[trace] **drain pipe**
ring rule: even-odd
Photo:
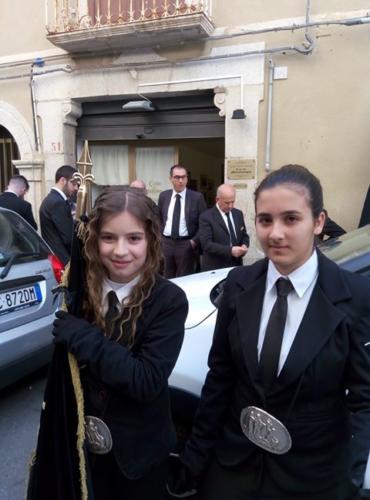
[[[305,34],[308,35],[309,35],[309,26],[310,20],[311,4],[311,0],[306,0],[306,12],[305,25],[306,23]]]
[[[37,113],[37,108],[34,87],[34,66],[41,67],[45,65],[43,58],[37,58],[31,63],[30,74],[30,83],[29,81],[31,96],[32,110],[32,114],[34,133],[36,151],[39,152],[41,148],[39,128],[38,124]]]
[[[266,143],[265,166],[265,171],[268,172],[271,170],[271,155],[272,133],[272,115],[273,93],[274,64],[270,58],[269,62],[268,85],[267,120]]]

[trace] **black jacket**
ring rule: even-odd
[[[68,345],[68,350],[73,353],[79,363],[86,366],[81,371],[85,400],[85,413],[101,417],[110,428],[113,440],[113,453],[122,472],[130,479],[139,479],[153,466],[162,462],[175,445],[176,437],[170,413],[168,379],[176,362],[183,341],[184,325],[188,308],[184,292],[174,284],[159,276],[150,296],[144,303],[142,314],[139,319],[134,343],[131,349],[103,335],[100,329],[86,322],[72,333]],[[125,327],[125,336],[129,334],[129,328]]]
[[[53,188],[48,195],[44,199],[40,207],[40,223],[42,236],[54,252],[60,259],[65,266],[70,258],[73,230],[73,220],[69,203]]]
[[[231,255],[230,237],[228,229],[217,207],[215,206],[201,214],[199,225],[199,235],[203,255],[202,260],[202,269],[203,271],[234,266],[242,264],[242,258],[236,258]],[[237,241],[238,246],[244,245],[249,246],[249,237],[246,231],[243,214],[240,210],[234,208],[231,212],[234,222]]]
[[[201,473],[212,449],[223,466],[234,466],[246,461],[256,465],[256,475],[267,472],[280,489],[292,495],[320,493],[349,477],[359,487],[363,480],[370,444],[370,281],[366,278],[342,270],[319,252],[319,277],[286,361],[270,394],[266,397],[258,380],[257,342],[267,273],[267,260],[260,261],[251,266],[234,269],[229,274],[219,312],[209,359],[209,369],[192,435],[181,458],[194,473]],[[292,436],[292,448],[287,454],[274,455],[257,447],[243,435],[239,421],[241,410],[250,405],[264,408],[284,423]]]
[[[19,197],[14,193],[5,191],[0,196],[0,207],[6,208],[12,210],[16,212],[20,215],[37,231],[37,225],[34,218],[32,210],[32,206],[30,203]]]

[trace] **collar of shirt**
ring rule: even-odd
[[[127,283],[118,283],[113,281],[106,277],[103,282],[102,295],[102,312],[104,316],[107,312],[108,306],[108,302],[107,295],[112,289],[116,294],[120,304],[130,295],[133,288],[138,282],[141,276],[136,276],[134,279]]]
[[[56,187],[52,187],[51,189],[57,191],[62,197],[65,201],[67,201],[67,197],[64,192],[60,190],[60,189]]]
[[[316,250],[314,250],[310,258],[301,266],[287,276],[283,276],[276,268],[272,261],[269,261],[268,267],[266,287],[266,292],[268,292],[272,289],[276,282],[280,277],[289,278],[289,279],[293,285],[295,291],[301,299],[306,291],[317,277],[318,273],[318,259]]]
[[[226,213],[221,210],[217,202],[216,205],[216,206],[225,224],[228,231],[229,231],[228,222],[227,218]],[[235,233],[236,233],[235,226],[232,214],[232,213],[231,209],[229,212],[230,216],[230,220]]]
[[[184,190],[180,192],[175,192],[177,191],[173,190],[172,197],[175,198],[175,197],[178,193],[185,202],[186,192],[187,188],[184,189]]]
[[[7,188],[4,192],[10,193],[16,195],[14,196],[18,197],[18,194],[12,190],[8,188],[8,190]]]
[[[227,217],[225,212],[221,210],[217,202],[216,205],[216,206],[224,221],[227,223]],[[230,212],[230,218],[233,223],[233,219],[232,214],[230,209],[229,214]]]

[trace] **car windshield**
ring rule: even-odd
[[[350,260],[364,255],[369,252],[370,246],[370,225],[368,225],[345,234],[337,238],[325,242],[318,247],[322,250],[325,255],[340,265]]]
[[[0,212],[0,267],[5,266],[12,259],[15,263],[46,258],[51,252],[35,231],[32,229],[24,219],[14,212],[3,209]],[[17,255],[16,260],[13,256]]]

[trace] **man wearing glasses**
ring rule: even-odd
[[[199,217],[202,212],[206,210],[206,204],[202,194],[187,188],[188,177],[186,169],[180,165],[173,165],[170,170],[170,178],[173,188],[160,193],[158,202],[158,206],[162,225],[162,231],[163,237],[162,246],[165,259],[165,277],[170,278],[187,275],[193,273],[195,268],[195,258],[197,249],[199,245],[199,238],[198,234],[199,224]]]

